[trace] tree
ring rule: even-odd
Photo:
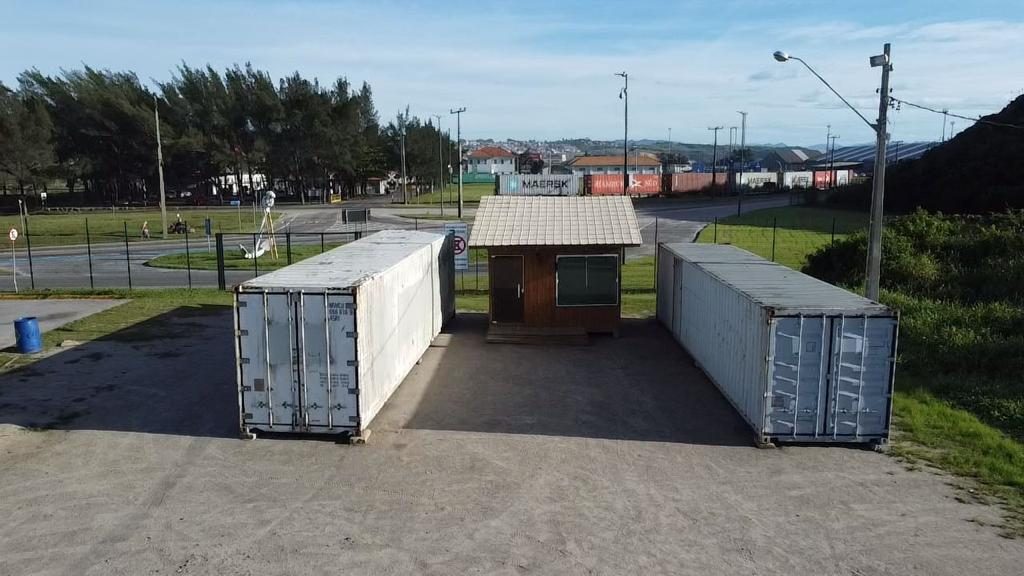
[[[0,83],[0,171],[10,175],[17,185],[20,194],[24,194],[26,185],[37,185],[44,182],[44,178],[55,166],[55,156],[53,148],[53,126],[49,115],[42,101],[30,94],[13,92]]]

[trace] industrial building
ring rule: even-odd
[[[481,200],[468,246],[487,249],[490,293],[489,318],[491,325],[516,325],[544,328],[571,328],[586,332],[618,332],[621,311],[620,284],[624,247],[641,245],[642,239],[630,198],[620,196],[588,197],[511,196],[485,196]]]
[[[602,174],[622,174],[623,162],[623,157],[614,155],[602,155],[598,156],[579,156],[567,163],[574,176],[580,176]],[[662,174],[662,165],[660,159],[645,153],[634,153],[627,160],[627,171],[632,174]]]

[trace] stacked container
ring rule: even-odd
[[[708,244],[662,244],[658,250],[657,315],[753,429],[759,442],[884,443],[888,441],[899,317],[893,309],[731,246]]]
[[[569,174],[556,174],[552,175],[534,174],[505,174],[497,176],[497,187],[496,191],[497,195],[544,196],[579,196],[579,177]]]
[[[454,270],[452,240],[446,236],[421,232],[386,230],[238,285],[235,294],[236,354],[241,431],[247,436],[256,431],[362,434],[446,323],[454,314]]]

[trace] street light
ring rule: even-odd
[[[466,111],[466,106],[461,108],[449,110],[451,115],[456,115],[457,119],[458,160],[459,164],[458,196],[457,205],[457,217],[461,220],[463,216],[463,178],[461,128],[461,114]]]
[[[623,195],[627,194],[629,185],[628,166],[628,73],[624,71],[613,75],[622,77],[624,81],[624,85],[619,94],[619,98],[624,100],[624,131],[623,154]]]
[[[882,67],[878,120],[872,124],[823,78],[803,60],[782,51],[774,51],[773,58],[779,62],[794,60],[799,61],[872,129],[876,135],[876,152],[874,164],[874,170],[866,268],[866,294],[869,299],[877,300],[879,296],[881,247],[885,170],[886,166],[886,149],[888,134],[886,129],[887,115],[890,100],[889,91],[889,75],[893,67],[890,56],[890,43],[885,43],[883,49],[883,53],[869,58],[870,67]]]

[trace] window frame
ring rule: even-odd
[[[619,306],[621,301],[621,268],[622,262],[620,254],[616,253],[595,253],[591,254],[562,254],[556,255],[555,268],[555,308],[603,307]],[[616,259],[615,274],[615,301],[611,303],[585,304],[562,304],[559,300],[559,264],[561,259],[566,258],[581,258],[588,259],[592,257],[612,257]],[[584,269],[587,270],[586,264]]]

